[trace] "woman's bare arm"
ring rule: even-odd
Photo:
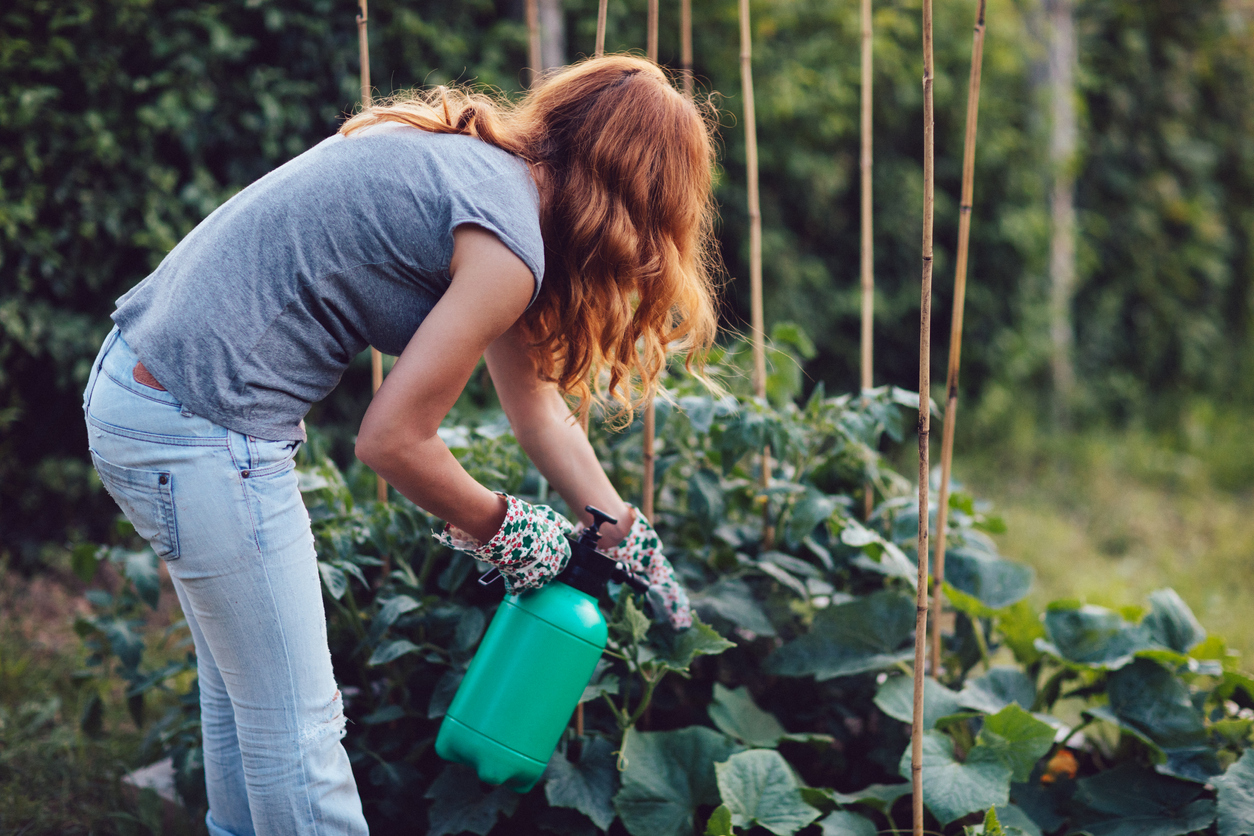
[[[485,358],[502,406],[523,449],[547,480],[585,524],[591,524],[591,516],[583,510],[585,505],[593,505],[618,519],[618,525],[602,527],[602,547],[617,544],[626,535],[632,520],[631,513],[607,477],[583,430],[574,418],[555,385],[539,380],[530,354],[531,350],[519,325],[515,324],[488,347]]]
[[[498,531],[507,510],[504,499],[478,483],[463,468],[437,434],[438,427],[462,391],[484,350],[502,335],[523,313],[536,286],[529,268],[493,234],[479,227],[464,225],[455,229],[450,287],[418,329],[375,396],[362,422],[356,445],[357,457],[419,506],[486,543]]]

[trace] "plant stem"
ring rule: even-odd
[[[939,620],[943,608],[942,583],[944,576],[949,490],[958,397],[958,388],[973,195],[974,166],[985,22],[986,0],[979,0],[974,30],[967,110],[959,232],[949,352],[949,362],[946,388],[947,403],[943,418],[940,495],[938,501],[938,524],[934,560],[934,610],[931,661],[933,675],[939,670],[941,642]]]
[[[634,725],[645,712],[650,704],[653,692],[660,681],[664,673],[659,673],[657,677],[653,677],[641,672],[641,677],[645,686],[640,702],[635,710],[631,715],[629,725]]]

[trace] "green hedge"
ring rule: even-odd
[[[236,190],[326,136],[358,100],[355,4],[341,0],[253,0],[186,5],[168,0],[10,0],[0,15],[0,549],[30,569],[44,552],[80,535],[101,536],[112,507],[90,477],[78,411],[79,393],[114,299],[143,276],[196,222]],[[1075,7],[1081,43],[1080,278],[1075,316],[1082,415],[1170,424],[1190,398],[1247,403],[1254,338],[1248,331],[1254,163],[1248,140],[1254,115],[1254,31],[1247,9],[1221,1],[1084,0]],[[858,143],[857,4],[762,0],[753,4],[768,320],[795,320],[818,338],[806,372],[840,392],[857,385]],[[991,0],[982,97],[964,377],[971,403],[988,393],[987,423],[1005,422],[997,404],[1032,410],[1047,393],[1048,164],[1045,155],[1042,21],[1034,4]],[[921,201],[919,0],[876,4],[874,129],[876,158],[877,382],[913,386],[916,349]],[[518,2],[441,2],[373,3],[370,28],[375,87],[380,91],[459,78],[519,91],[526,41]],[[942,345],[948,316],[972,8],[941,3],[936,14],[937,208],[935,338]],[[745,275],[746,237],[736,11],[734,3],[697,2],[694,8],[697,76],[723,105],[720,240],[731,278]],[[353,370],[333,402],[312,417],[341,439],[353,432],[367,393],[364,370]],[[639,48],[644,42],[644,0],[610,4],[609,49]],[[568,0],[565,4],[570,56],[592,52],[595,0]],[[728,283],[727,324],[743,324],[747,303],[743,281]],[[661,31],[662,60],[675,64],[678,25],[668,7]]]

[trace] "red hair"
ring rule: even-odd
[[[588,59],[546,76],[515,105],[467,90],[443,88],[397,98],[357,113],[340,128],[345,135],[378,122],[395,121],[433,132],[471,135],[520,157],[540,170],[540,221],[546,252],[546,270],[540,296],[523,317],[524,327],[534,346],[539,375],[578,399],[580,414],[607,394],[623,408],[620,422],[630,419],[633,409],[653,392],[669,351],[683,351],[687,367],[699,369],[716,333],[712,249],[714,145],[711,122],[692,100],[679,93],[655,63],[633,56],[617,55]]]

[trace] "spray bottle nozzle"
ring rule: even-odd
[[[596,542],[600,539],[599,525],[606,523],[616,525],[618,520],[591,505],[586,505],[585,509],[593,518],[593,522],[591,526],[586,527],[583,531],[579,542],[595,547]]]

